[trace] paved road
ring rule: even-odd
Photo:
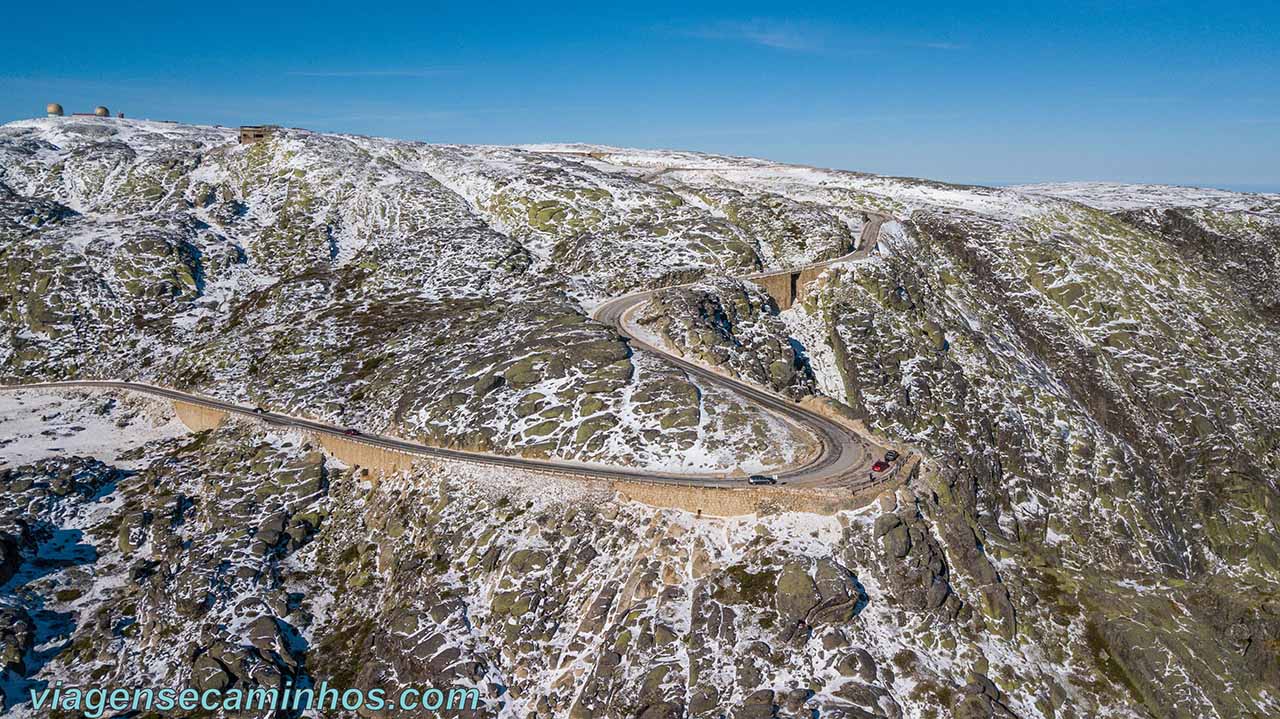
[[[0,386],[0,390],[55,388],[111,389],[130,391],[188,403],[264,421],[271,424],[337,436],[353,441],[416,455],[490,466],[540,471],[569,476],[679,484],[709,487],[743,487],[744,481],[726,479],[722,474],[668,473],[577,462],[533,459],[434,447],[389,436],[365,434],[347,435],[348,429],[304,418],[269,412],[205,396],[142,383],[86,380]],[[649,291],[618,298],[600,306],[592,316],[615,327],[636,347],[657,353],[701,380],[731,389],[795,424],[810,430],[819,440],[822,449],[806,463],[777,474],[780,482],[791,485],[864,487],[875,483],[868,480],[869,467],[883,449],[850,429],[777,394],[715,372],[672,355],[631,336],[626,327],[627,316],[653,293]],[[844,257],[788,270],[792,272],[864,256],[876,239],[884,217],[874,215],[864,227],[858,250]],[[751,277],[774,274],[766,272]]]
[[[491,466],[533,470],[572,476],[588,476],[600,479],[633,480],[705,486],[740,487],[743,482],[726,480],[719,476],[666,473],[577,462],[534,459],[435,447],[389,436],[363,433],[350,437],[346,428],[299,417],[273,412],[259,412],[254,408],[205,396],[143,383],[116,381],[79,380],[0,386],[0,391],[14,391],[38,389],[107,389],[124,390],[197,405],[267,422],[279,426],[338,436],[348,440],[422,456]]]

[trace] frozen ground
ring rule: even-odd
[[[148,441],[181,436],[188,432],[166,404],[117,393],[93,393],[0,390],[0,470],[47,458],[77,456],[90,456],[126,468],[136,468],[136,462],[118,460],[119,454]]]
[[[1280,213],[1280,194],[1256,193],[1245,193],[1207,188],[1152,184],[1132,184],[1097,182],[1021,184],[1010,188],[1024,193],[1048,196],[1077,201],[1100,209],[1113,210],[1128,210],[1152,207],[1191,207],[1230,211],[1247,211]]]

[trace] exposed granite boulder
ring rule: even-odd
[[[635,316],[635,322],[660,337],[664,345],[673,349],[677,354],[794,397],[800,397],[813,392],[813,379],[804,357],[790,339],[773,302],[762,289],[748,282],[726,278],[713,278],[688,287],[669,288],[655,293]]]

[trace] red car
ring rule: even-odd
[[[888,462],[881,460],[874,463],[871,468],[872,472],[882,472],[889,469],[890,465]]]
[[[359,430],[352,428],[348,428],[343,430],[343,434],[347,436],[358,436],[361,434]]]

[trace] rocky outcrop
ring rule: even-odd
[[[7,531],[0,531],[0,585],[7,583],[17,572],[23,561],[22,553],[24,548],[30,541],[28,532],[25,524],[19,525],[15,522]]]
[[[1114,213],[1121,221],[1166,239],[1181,251],[1234,287],[1258,308],[1259,312],[1273,320],[1280,319],[1280,220],[1262,213],[1227,212],[1211,209],[1188,207],[1169,207],[1126,210]]]
[[[664,344],[679,355],[797,398],[814,392],[812,375],[803,355],[791,341],[783,324],[777,317],[777,309],[767,295],[755,285],[739,280],[719,278],[685,287],[667,289],[655,293],[634,317],[636,323],[659,336]]]
[[[1028,224],[960,212],[916,214],[882,260],[853,268],[830,281],[814,300],[829,329],[836,363],[851,408],[871,424],[918,442],[935,461],[911,503],[877,519],[876,533],[891,568],[892,595],[921,607],[953,607],[937,616],[960,630],[1029,638],[1059,655],[1085,656],[1111,696],[1160,716],[1222,712],[1235,693],[1204,671],[1193,655],[1212,656],[1234,676],[1251,671],[1221,653],[1232,632],[1188,598],[1176,601],[1197,628],[1195,639],[1166,632],[1159,612],[1138,594],[1119,588],[1127,583],[1192,585],[1189,595],[1232,597],[1216,567],[1237,566],[1268,587],[1276,573],[1274,542],[1235,525],[1236,539],[1228,541],[1222,514],[1271,523],[1275,436],[1253,419],[1227,427],[1222,416],[1278,416],[1264,350],[1226,362],[1207,346],[1260,347],[1274,331],[1258,311],[1266,300],[1226,266],[1211,267],[1206,254],[1231,243],[1199,235],[1185,222],[1207,210],[1127,214],[1125,225],[1101,212],[1077,207]],[[999,694],[964,687],[966,716],[1000,716],[1004,684]],[[1170,690],[1169,665],[1186,677]],[[1126,637],[1121,648],[1105,639],[1118,631]],[[1200,695],[1184,706],[1173,693]],[[1060,711],[1060,698],[1049,698],[1043,705]],[[1235,217],[1245,225],[1266,221]]]
[[[889,571],[889,579],[893,587],[892,595],[895,600],[917,611],[932,611],[947,622],[958,617],[963,606],[955,594],[948,580],[949,572],[946,556],[930,528],[915,507],[910,505],[898,511],[882,514],[876,519],[874,532],[881,544]]]
[[[766,268],[777,269],[811,263],[840,256],[853,249],[856,241],[845,216],[855,213],[813,202],[799,201],[780,193],[762,192],[746,188],[729,188],[692,181],[687,179],[673,186],[681,195],[706,203],[722,213],[727,220],[757,242]]]
[[[0,676],[23,676],[28,672],[27,659],[35,643],[36,627],[27,611],[21,607],[0,606]]]

